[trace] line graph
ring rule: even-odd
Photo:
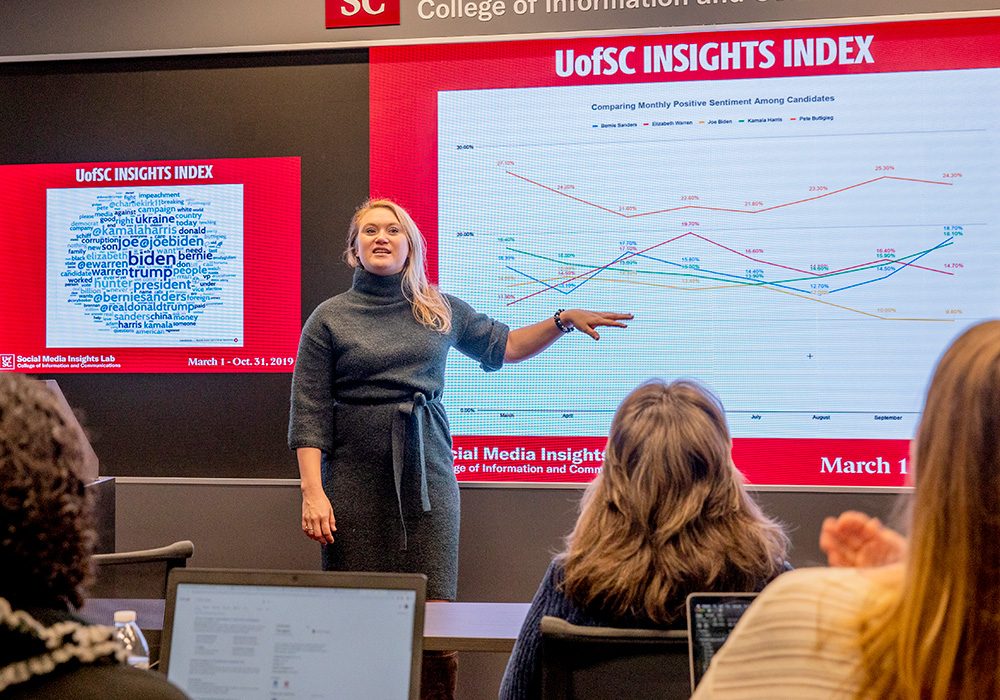
[[[630,253],[621,256],[612,262],[598,268],[597,269],[598,272],[602,270],[607,269],[613,264],[622,260],[638,256],[643,253],[647,252],[667,243],[670,241],[665,241],[651,246],[640,253]],[[551,285],[549,288],[541,289],[526,296],[511,302],[507,305],[517,303],[553,288]],[[571,281],[579,277],[575,277],[570,279]]]
[[[569,194],[564,190],[548,186],[530,179],[512,171],[504,170],[507,174],[558,195],[624,218],[631,218],[689,210],[698,210],[720,212],[729,212],[755,214],[773,211],[778,209],[824,198],[884,180],[891,180],[950,186],[954,183],[948,182],[891,176],[881,176],[834,190],[830,191],[825,191],[821,194],[767,207],[755,208],[735,208],[713,207],[698,205],[684,205],[659,209],[651,211],[630,213],[626,211],[617,211]]]
[[[934,322],[949,321],[954,319],[893,318],[837,304],[821,298],[810,297],[794,293],[779,286],[770,287],[774,291],[793,296],[812,302],[843,310],[852,312],[875,319],[893,321],[930,321]],[[664,284],[646,283],[635,281],[624,281],[623,284],[640,285],[649,287],[674,290],[684,292],[708,291],[725,289],[725,287],[686,288]],[[730,289],[742,285],[729,285]],[[545,279],[540,282],[545,283]]]
[[[736,436],[911,437],[912,423],[874,423],[879,412],[918,413],[927,376],[945,344],[971,322],[1000,315],[1000,243],[990,183],[1000,182],[1000,135],[980,96],[1000,89],[1000,71],[932,72],[504,90],[439,93],[439,282],[442,288],[514,328],[537,322],[562,306],[634,313],[628,331],[604,330],[596,347],[568,338],[511,373],[487,380],[460,358],[448,363],[449,405],[470,409],[455,414],[455,434],[508,434],[509,429],[483,413],[545,416],[516,429],[531,435],[574,430],[557,420],[575,410],[601,412],[648,376],[696,378],[716,390],[729,411],[756,416],[796,415],[795,428],[742,422]],[[798,111],[768,108],[768,120],[750,119],[744,107],[698,107],[670,117],[685,127],[642,130],[658,116],[645,113],[615,129],[594,130],[592,104],[661,103],[708,104],[712,99],[760,94],[830,95],[824,120],[800,120]],[[827,414],[867,416],[869,423],[823,422]]]
[[[929,249],[898,258],[879,258],[833,271],[819,272],[805,270],[751,257],[698,234],[687,232],[667,241],[663,241],[642,251],[624,254],[609,263],[599,266],[568,263],[574,267],[586,267],[586,271],[574,276],[561,277],[553,284],[537,279],[514,267],[506,266],[510,270],[544,286],[543,288],[508,302],[508,307],[549,290],[554,290],[565,295],[570,294],[605,270],[616,270],[615,265],[631,258],[642,258],[667,265],[685,269],[685,273],[675,273],[644,270],[636,270],[636,274],[679,275],[719,281],[733,281],[743,286],[784,288],[805,293],[809,291],[792,287],[788,283],[834,277],[849,273],[877,269],[887,273],[882,276],[833,289],[824,289],[824,294],[831,294],[887,279],[906,267],[912,267],[953,277],[954,272],[916,265],[916,261],[928,254],[954,244],[952,239],[945,240]],[[741,257],[766,265],[791,270],[805,274],[810,277],[762,281],[753,276],[739,275],[707,269],[690,261],[683,263],[657,258],[646,254],[651,250],[687,237],[692,236]],[[507,249],[514,252],[556,263],[560,260],[512,248]],[[582,281],[567,288],[568,284],[578,280]]]

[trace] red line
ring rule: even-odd
[[[508,306],[530,298],[536,295],[555,288],[559,284],[572,281],[588,275],[594,275],[614,264],[619,263],[632,257],[642,254],[660,246],[678,239],[689,234],[682,234],[671,239],[666,240],[649,247],[641,251],[634,252],[627,256],[619,258],[601,267],[586,271],[577,276],[562,280],[555,285],[550,285],[528,295],[513,301],[507,303]]]
[[[876,263],[882,263],[883,265],[892,264],[897,264],[903,266],[909,266],[915,268],[947,275],[955,275],[945,271],[914,264],[909,262],[892,259],[881,259],[877,258],[868,262],[851,266],[825,273],[810,273],[813,274],[828,274],[847,271]]]
[[[612,265],[645,253],[658,247],[690,235],[737,255],[759,263],[764,264],[818,277],[827,276],[884,260],[879,259],[837,270],[821,272],[808,271],[754,258],[719,243],[694,232],[686,232],[646,248],[615,260],[603,266],[586,271],[576,276],[561,280],[557,284],[544,287],[528,295],[507,303],[506,305],[512,305],[554,288],[559,285],[590,275],[594,275],[606,269]],[[954,273],[916,265],[903,261],[884,259],[885,264],[893,263],[948,275],[954,275]]]
[[[559,190],[552,188],[510,171],[504,171],[508,174],[547,190],[582,203],[625,218],[630,218],[690,209],[726,212],[755,214],[769,211],[826,197],[885,179],[951,186],[953,183],[892,176],[883,176],[811,197],[759,209],[738,209],[732,208],[710,207],[699,205],[686,205],[647,212],[632,214],[625,214],[571,195]]]
[[[930,271],[953,276],[956,273],[952,273],[927,267],[916,265],[912,263],[906,262],[899,262],[898,264],[906,266],[914,267],[918,269],[922,269],[928,271]]]
[[[689,232],[682,235],[691,235],[711,244],[755,262],[819,277],[863,267],[878,262],[911,266],[916,268],[948,275],[955,274],[939,270],[892,259],[883,259],[877,258],[870,261],[835,270],[820,272],[799,269],[755,258],[728,247],[694,232]]]
[[[757,259],[733,249],[693,232],[689,232],[684,235],[692,235],[706,242],[743,257],[758,263],[769,265],[805,274],[818,274],[813,272],[802,270],[788,266],[778,264],[763,260]]]
[[[563,196],[613,214],[622,215],[618,212],[570,195],[562,191],[546,186],[510,171],[504,171],[508,174],[523,180],[537,186]]]
[[[924,183],[929,184],[951,185],[954,183],[941,182],[891,176],[881,176],[870,180],[819,195],[803,199],[758,210],[751,213],[759,213],[821,198],[842,192],[858,187],[876,182],[880,180],[887,179]]]

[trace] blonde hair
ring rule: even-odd
[[[788,538],[780,526],[765,516],[744,490],[742,480],[731,459],[731,440],[720,401],[707,390],[693,382],[652,380],[639,386],[621,403],[612,422],[602,471],[585,492],[579,517],[560,559],[565,571],[564,590],[578,604],[618,617],[632,615],[665,624],[683,616],[683,604],[688,592],[754,590],[784,570]]]
[[[406,210],[391,200],[385,199],[369,199],[360,205],[352,218],[349,226],[345,259],[353,267],[362,266],[357,254],[357,246],[360,229],[360,220],[372,209],[383,208],[392,212],[400,223],[409,245],[409,249],[402,279],[402,290],[405,297],[410,301],[414,316],[420,323],[434,330],[446,333],[450,332],[452,314],[450,305],[446,297],[428,281],[426,273],[425,248],[424,238],[416,224]]]
[[[873,602],[872,611],[862,621],[862,698],[930,700],[988,698],[1000,695],[1000,579],[1000,331],[1000,321],[990,321],[970,328],[944,353],[931,381],[913,452],[915,487],[911,516],[911,537],[901,585],[884,588]]]

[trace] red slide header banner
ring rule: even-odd
[[[1000,18],[967,19],[639,36],[370,48],[370,145],[372,194],[396,198],[412,213],[427,238],[429,272],[433,281],[437,273],[437,97],[438,91],[737,79],[987,68],[1000,65]],[[821,95],[801,95],[803,110],[822,107]]]

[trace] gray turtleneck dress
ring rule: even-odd
[[[289,448],[310,447],[321,449],[323,482],[336,518],[335,543],[323,546],[322,564],[325,570],[422,572],[428,576],[427,598],[453,600],[456,596],[459,528],[459,490],[454,474],[450,428],[441,401],[446,356],[451,346],[478,362],[486,371],[499,369],[503,363],[508,327],[474,310],[460,299],[447,295],[452,308],[452,329],[445,334],[419,324],[401,290],[401,275],[378,276],[356,268],[352,289],[321,303],[305,322],[292,381]]]

